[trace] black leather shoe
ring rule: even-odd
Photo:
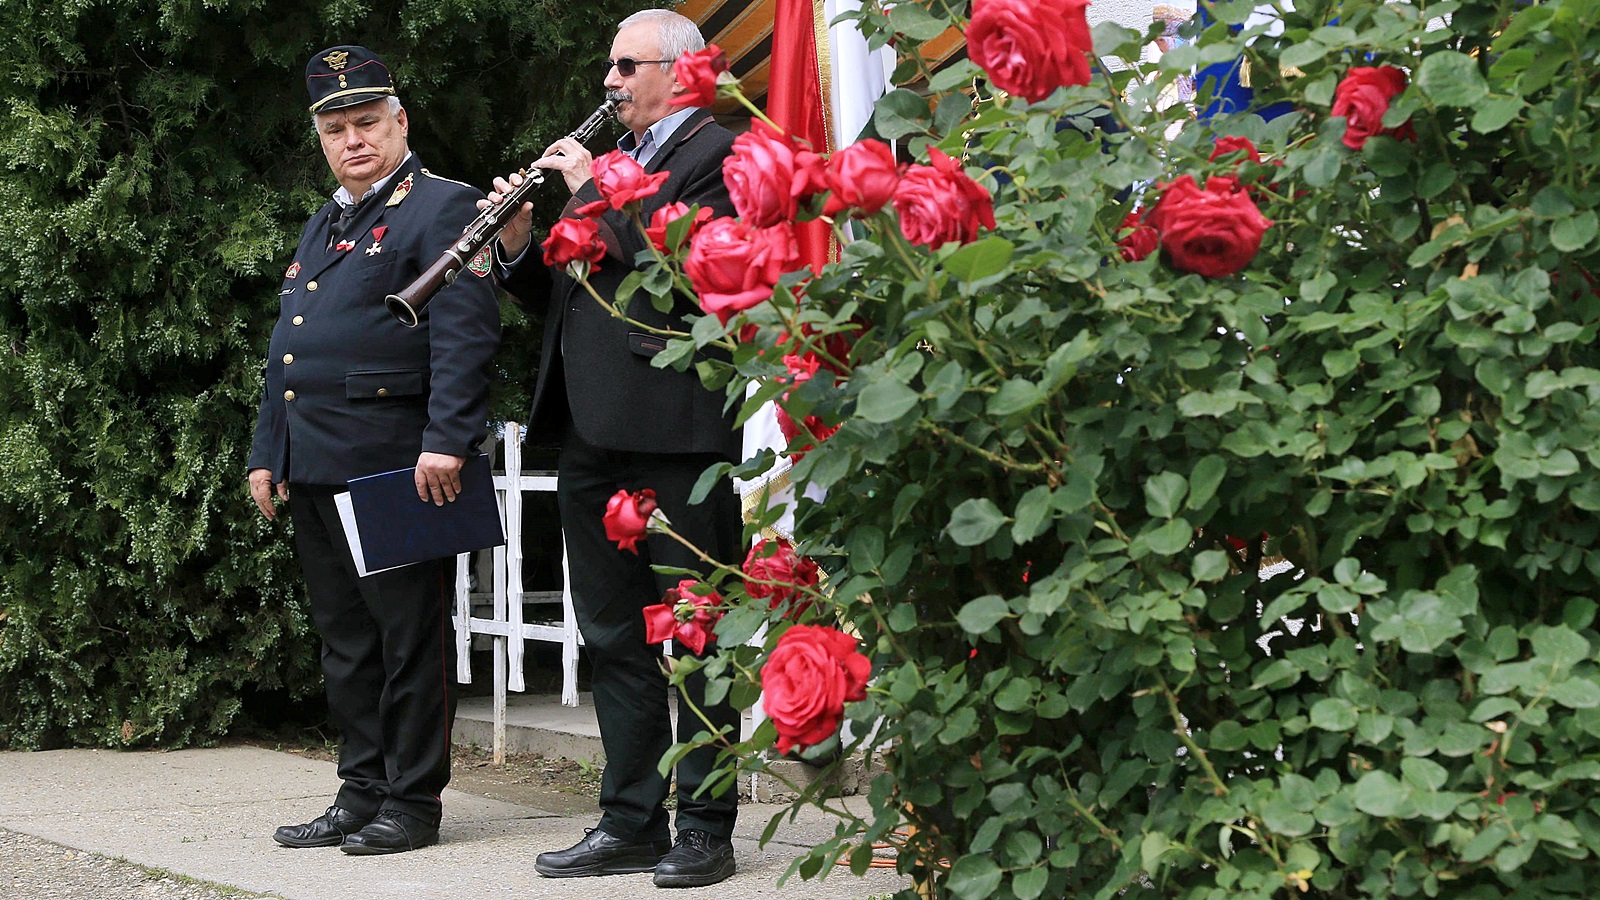
[[[277,827],[273,839],[282,846],[293,848],[327,847],[340,845],[347,837],[359,831],[369,823],[371,819],[358,816],[350,811],[335,805],[328,808],[324,814],[306,824]]]
[[[534,867],[538,873],[546,877],[572,877],[638,873],[652,871],[671,847],[666,840],[643,842],[626,841],[597,829],[586,829],[585,837],[576,844],[565,850],[541,853],[536,858]]]
[[[675,845],[654,869],[653,883],[659,887],[692,887],[712,885],[731,877],[736,869],[733,849],[730,839],[716,836],[701,829],[684,829],[679,832]]]
[[[370,824],[347,838],[341,846],[343,853],[354,855],[374,855],[398,853],[423,848],[437,843],[439,838],[439,828],[414,817],[391,810],[382,810]]]

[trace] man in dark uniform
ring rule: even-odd
[[[726,483],[698,506],[687,502],[700,473],[712,464],[739,458],[739,437],[721,394],[702,387],[695,373],[653,368],[650,357],[664,347],[661,339],[610,315],[564,272],[549,273],[530,242],[531,206],[525,205],[498,238],[504,286],[547,317],[529,434],[560,442],[558,502],[569,559],[575,610],[593,668],[592,687],[606,758],[600,798],[600,824],[570,849],[539,854],[535,869],[550,878],[652,871],[657,886],[698,886],[724,881],[736,868],[731,843],[737,805],[731,782],[717,793],[699,793],[718,755],[714,748],[697,749],[677,764],[677,841],[668,843],[667,784],[657,766],[673,741],[660,648],[646,643],[642,608],[657,602],[681,577],[653,574],[651,563],[702,570],[704,566],[673,540],[652,534],[637,557],[607,540],[601,522],[608,498],[618,490],[652,489],[675,529],[717,559],[743,558],[738,501]],[[734,214],[720,168],[733,139],[704,109],[675,106],[668,101],[686,91],[675,79],[672,61],[705,45],[693,21],[666,10],[646,10],[620,23],[603,84],[621,100],[617,117],[629,131],[617,144],[652,173],[670,173],[657,194],[642,202],[645,222],[656,209],[676,201]],[[626,216],[612,210],[599,220],[607,254],[589,282],[610,301],[646,240]],[[574,195],[565,215],[599,197],[590,175],[591,154],[575,140],[562,139],[533,165],[558,171]],[[690,701],[715,724],[737,727],[738,714],[729,704],[705,704],[702,680],[694,680],[678,710],[678,740],[687,741],[704,728]],[[687,329],[682,315],[699,310],[682,297],[671,313],[660,313],[642,293],[629,302],[627,315],[657,327]],[[518,179],[495,181],[502,194]]]
[[[403,326],[385,309],[384,297],[404,287],[433,262],[476,215],[477,190],[430,174],[407,146],[408,120],[383,60],[362,46],[336,46],[315,55],[306,67],[310,107],[323,151],[340,188],[306,225],[280,290],[281,309],[268,352],[265,389],[248,465],[251,496],[268,520],[276,514],[272,495],[287,500],[312,614],[323,641],[321,656],[330,711],[341,737],[338,771],[343,784],[332,806],[310,823],[276,829],[275,841],[289,847],[336,846],[357,855],[403,852],[437,842],[442,792],[449,778],[450,736],[456,701],[449,599],[454,577],[453,559],[441,559],[358,578],[333,498],[350,478],[415,466],[418,502],[451,503],[460,489],[459,470],[485,434],[489,365],[501,335],[497,301],[484,256],[436,296],[415,329]]]

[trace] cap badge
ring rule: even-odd
[[[348,59],[349,55],[348,51],[334,51],[322,58],[328,65],[331,70],[338,71],[344,68],[348,63]]]
[[[398,185],[386,203],[387,207],[399,206],[412,189],[414,174],[408,173],[404,180]]]

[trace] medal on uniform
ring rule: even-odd
[[[387,226],[378,226],[372,230],[373,243],[365,250],[366,255],[372,256],[382,252],[381,241],[387,230]]]
[[[294,261],[284,274],[285,279],[296,279],[301,269],[301,265],[298,261]]]
[[[349,241],[338,241],[334,247],[335,251],[346,252],[354,249],[356,243]]]

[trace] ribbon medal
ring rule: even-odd
[[[372,230],[373,243],[365,250],[366,255],[372,256],[382,252],[381,241],[387,230],[387,226],[378,226]]]

